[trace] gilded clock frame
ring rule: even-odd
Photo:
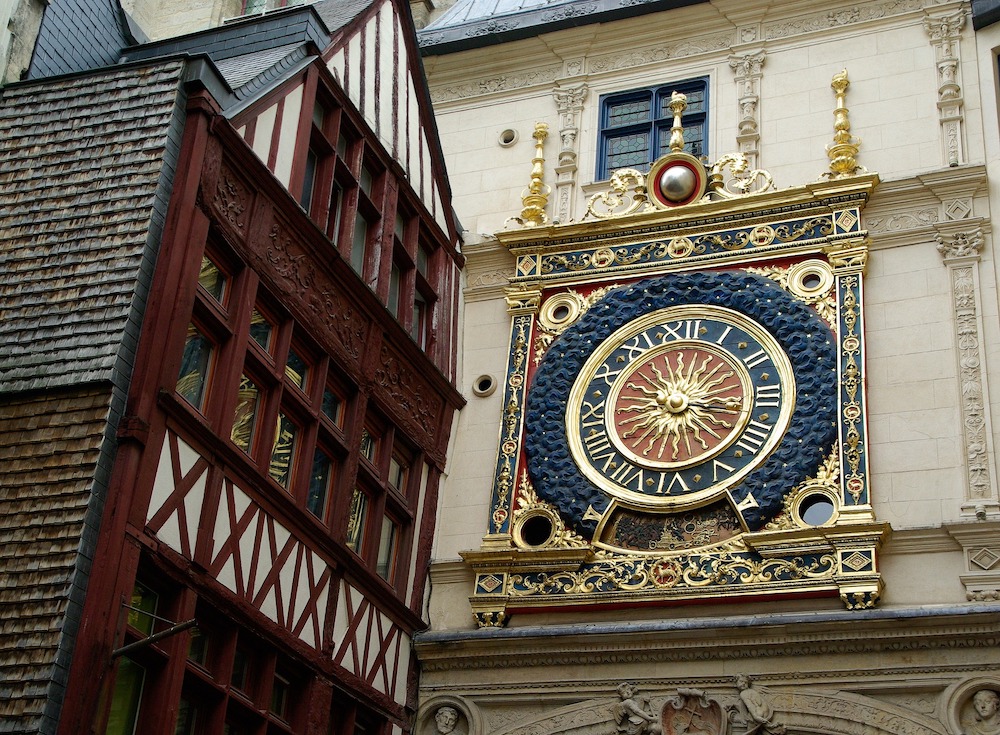
[[[745,597],[838,595],[849,609],[875,606],[883,590],[877,552],[889,533],[888,525],[877,521],[871,505],[864,372],[863,282],[869,247],[861,213],[879,180],[875,174],[860,174],[788,189],[694,204],[665,211],[634,211],[621,218],[500,232],[497,239],[515,255],[516,271],[507,295],[511,324],[500,436],[491,501],[490,526],[480,549],[462,554],[476,574],[471,606],[480,626],[503,626],[509,615],[579,606],[666,603],[682,600],[711,601]],[[524,448],[524,408],[534,363],[589,304],[612,287],[652,276],[721,269],[763,273],[826,319],[837,339],[837,439],[830,455],[798,487],[789,489],[786,511],[759,531],[741,534],[737,541],[659,554],[623,554],[578,537],[534,491],[526,471]],[[825,498],[832,507],[829,518],[819,525],[803,524],[799,510],[807,499]],[[522,527],[528,518],[548,521],[551,530],[540,543],[526,543]]]

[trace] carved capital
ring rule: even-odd
[[[766,59],[766,53],[763,51],[757,53],[740,56],[734,55],[729,57],[729,63],[730,67],[738,79],[744,77],[755,75],[760,75]]]
[[[934,44],[949,44],[958,39],[965,23],[966,17],[966,12],[962,9],[950,15],[925,18],[924,23],[925,30]]]
[[[511,288],[505,290],[505,297],[508,307],[508,313],[513,315],[522,314],[532,314],[537,312],[540,303],[541,293],[540,289],[523,289]]]
[[[982,231],[977,228],[970,232],[961,232],[946,236],[945,234],[940,233],[936,235],[937,249],[947,264],[960,260],[964,261],[970,259],[979,260],[984,243]]]
[[[586,84],[581,84],[569,87],[561,87],[557,88],[552,92],[556,103],[558,112],[562,114],[569,112],[577,112],[581,111],[588,92],[588,88]]]

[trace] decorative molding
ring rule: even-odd
[[[921,0],[890,0],[880,3],[868,3],[834,11],[825,10],[791,19],[775,22],[764,26],[763,33],[765,39],[774,40],[866,22],[880,20],[887,17],[920,11],[926,3]],[[939,3],[942,0],[932,0]]]
[[[569,222],[575,210],[577,160],[579,149],[579,141],[578,136],[583,105],[588,93],[588,86],[582,83],[577,85],[565,87],[557,87],[553,93],[559,115],[559,136],[561,143],[556,171],[556,213],[554,219],[558,222]]]
[[[737,43],[734,33],[728,32],[720,34],[691,38],[672,44],[666,44],[644,48],[635,48],[595,57],[588,61],[588,73],[593,74],[619,70],[654,63],[706,53],[728,50]]]
[[[739,127],[737,137],[738,150],[747,158],[749,168],[754,169],[759,168],[759,153],[760,83],[762,76],[762,69],[767,55],[762,51],[740,56],[729,56],[729,65],[734,73],[739,95]]]
[[[552,83],[561,76],[563,70],[561,64],[554,64],[519,73],[487,77],[457,84],[439,87],[432,87],[431,92],[432,102],[438,103],[487,95],[495,94],[499,92],[510,91],[532,86]]]
[[[939,87],[937,103],[942,131],[944,163],[949,166],[957,166],[965,162],[965,152],[963,138],[964,114],[961,81],[961,67],[962,63],[960,37],[966,21],[967,10],[963,7],[951,14],[942,16],[930,16],[924,19],[924,26],[936,54]]]
[[[966,590],[966,596],[969,601],[983,602],[1000,600],[1000,521],[980,519],[963,523],[950,524],[945,527],[950,536],[962,546],[964,569],[960,578]]]
[[[979,283],[978,265],[984,242],[982,230],[977,228],[968,232],[940,233],[936,236],[937,248],[950,272],[956,329],[956,341],[960,382],[961,414],[966,461],[966,500],[961,511],[983,519],[988,515],[1000,514],[993,470],[992,435],[987,407],[989,403],[985,380],[985,355],[981,316],[982,310]]]

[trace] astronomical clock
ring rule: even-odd
[[[709,166],[681,150],[683,98],[677,96],[671,151],[644,173],[626,169],[613,175],[609,191],[593,196],[583,221],[555,226],[542,221],[497,235],[515,257],[516,273],[508,293],[511,327],[500,442],[494,476],[489,531],[480,549],[462,554],[475,571],[473,610],[481,626],[500,626],[513,614],[535,611],[810,596],[839,596],[850,609],[876,605],[882,586],[877,554],[889,529],[874,518],[870,498],[864,379],[863,284],[868,245],[860,214],[878,180],[855,165],[849,149],[819,182],[779,191],[764,171],[749,170],[745,157],[733,154]]]

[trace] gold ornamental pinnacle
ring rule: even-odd
[[[835,124],[834,142],[826,147],[830,163],[830,172],[824,175],[831,178],[838,178],[852,175],[865,171],[864,167],[860,166],[856,159],[861,143],[860,139],[852,137],[850,130],[849,112],[846,106],[846,91],[850,84],[846,68],[832,77],[831,87],[836,95]]]
[[[683,151],[684,145],[682,115],[687,106],[687,100],[684,94],[674,91],[672,94],[669,106],[674,115],[673,125],[671,129],[671,135],[669,145],[671,151],[676,153]]]
[[[533,137],[536,142],[530,181],[529,185],[522,197],[523,208],[520,214],[519,220],[523,226],[538,226],[548,223],[548,218],[544,210],[547,204],[550,187],[544,184],[544,142],[548,135],[548,124],[539,121],[535,126]]]

